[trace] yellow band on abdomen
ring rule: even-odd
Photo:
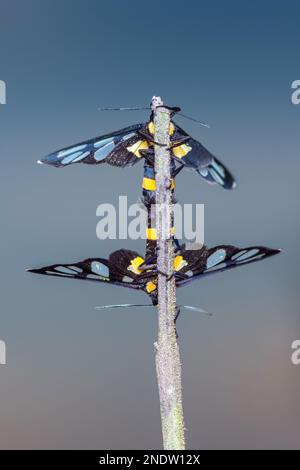
[[[143,179],[142,186],[143,189],[151,191],[155,191],[156,190],[156,186],[155,179],[152,179],[144,177]]]
[[[149,240],[156,241],[157,239],[157,229],[155,228],[147,228],[146,231],[146,238]],[[171,234],[173,237],[175,230],[175,229],[173,226],[171,229]]]
[[[155,179],[148,178],[144,177],[143,179],[142,186],[143,189],[151,191],[155,191],[156,189],[156,184]],[[175,183],[173,178],[171,181],[171,189],[173,190],[175,186]]]
[[[148,240],[157,240],[157,232],[156,228],[147,228],[146,231],[146,236]]]

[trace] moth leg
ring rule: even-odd
[[[185,166],[186,165],[182,164],[181,165],[177,167],[174,173],[174,178],[180,173]]]
[[[180,158],[176,157],[174,154],[170,154],[170,158],[171,158],[175,161],[179,163],[180,163],[180,164],[185,166]]]
[[[149,142],[152,143],[152,139],[153,140],[151,135],[150,134],[139,129],[139,130],[136,131],[137,135],[138,135]]]
[[[181,313],[180,308],[179,306],[176,306],[175,316],[174,318],[174,322],[175,332],[176,338],[177,340],[179,336],[177,330],[176,323],[180,314]]]
[[[150,135],[138,129],[137,134],[148,142],[154,145],[157,145],[162,147],[166,147],[166,144],[159,143],[154,140],[153,139]]]
[[[145,159],[150,166],[154,165],[154,153],[152,149],[147,149],[149,150],[140,150],[140,154],[141,154],[144,159],[145,157]]]
[[[175,315],[174,320],[175,325],[180,314],[181,313],[180,308],[179,306],[176,306],[176,307]]]
[[[187,274],[182,273],[177,271],[176,274],[176,278],[185,279],[189,278],[189,277],[185,275]]]
[[[168,148],[171,149],[172,149],[177,147],[181,145],[185,142],[186,142],[191,139],[190,138],[189,136],[186,136],[182,138],[177,140]]]
[[[180,246],[179,242],[177,238],[173,237],[173,239],[175,246],[175,252],[176,252],[180,250]]]
[[[148,274],[147,271],[150,270],[151,270],[148,275],[152,277],[154,275],[160,274],[165,277],[166,277],[167,282],[174,278],[175,274],[173,271],[171,274],[169,274],[157,269],[157,264],[149,264],[151,265],[140,266],[139,269],[140,269],[144,272],[145,270],[145,272],[144,276]],[[187,276],[182,277],[185,279],[186,277]]]
[[[156,266],[156,264],[152,263],[153,264],[149,264],[145,262],[144,264],[143,262],[143,264],[139,266],[139,270],[144,271],[150,270],[154,270]]]
[[[164,278],[165,276],[168,283],[171,279],[172,280],[175,275],[174,270],[171,274],[165,273],[159,270],[157,270],[157,273],[164,276]]]
[[[139,269],[143,270],[150,269],[155,265],[154,261],[155,262],[157,257],[156,254],[153,254],[146,258],[144,262],[139,266]]]

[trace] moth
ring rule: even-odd
[[[100,258],[89,258],[75,263],[63,264],[56,264],[36,269],[29,269],[30,272],[51,276],[56,276],[66,278],[78,279],[111,284],[145,292],[150,298],[153,304],[157,306],[157,281],[158,275],[156,263],[156,242],[150,241],[147,246],[147,253],[145,258],[135,251],[123,249],[112,252],[108,259]],[[224,271],[268,258],[280,252],[278,249],[272,249],[262,246],[253,246],[241,248],[231,245],[221,245],[209,248],[204,245],[197,250],[184,244],[175,250],[173,271],[172,275],[175,279],[176,287],[181,287],[211,274]]]
[[[38,163],[50,165],[56,167],[65,167],[77,163],[94,165],[105,164],[123,168],[132,166],[142,160],[144,161],[144,176],[142,184],[144,200],[146,204],[153,202],[155,197],[154,148],[155,143],[154,136],[154,118],[152,111],[148,122],[139,123],[111,133],[96,137],[54,152],[41,159]],[[198,141],[194,139],[171,119],[169,130],[170,139],[171,175],[171,186],[174,190],[174,179],[181,170],[185,168],[190,169],[210,183],[217,184],[226,189],[234,189],[236,183],[231,173],[217,158]],[[171,109],[171,118],[181,109],[177,107]]]
[[[210,248],[204,245],[195,249],[185,244],[181,245],[176,241],[171,230],[175,250],[173,270],[171,275],[157,271],[156,241],[157,237],[156,229],[151,226],[149,204],[155,201],[155,173],[154,154],[155,138],[154,117],[152,111],[149,121],[124,128],[118,131],[91,139],[49,154],[39,162],[57,167],[64,167],[76,163],[95,165],[104,163],[123,168],[132,166],[143,159],[144,163],[144,176],[142,185],[144,202],[148,210],[147,244],[145,257],[132,250],[120,249],[110,254],[109,258],[90,258],[70,264],[56,264],[36,269],[29,269],[30,272],[44,275],[78,279],[111,284],[145,292],[150,298],[154,306],[158,301],[157,290],[158,275],[174,276],[176,287],[181,287],[205,276],[261,260],[277,254],[281,251],[261,246],[253,246],[241,248],[231,245],[220,245]],[[171,119],[169,129],[170,141],[169,151],[171,159],[170,171],[171,175],[171,190],[174,191],[174,179],[183,168],[190,169],[210,183],[219,185],[226,189],[233,189],[236,184],[234,178],[225,166],[199,142],[194,139]],[[181,108],[169,108],[172,118]]]

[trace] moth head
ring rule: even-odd
[[[152,110],[156,109],[155,108],[159,106],[163,106],[164,103],[163,102],[161,98],[156,96],[153,96],[151,100],[151,101],[150,105]]]

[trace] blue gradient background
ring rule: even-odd
[[[117,203],[119,194],[128,194],[129,202],[137,202],[142,171],[142,165],[127,170],[79,165],[60,170],[35,164],[36,160],[53,150],[146,119],[146,112],[99,113],[98,106],[146,105],[154,93],[162,96],[169,105],[180,105],[185,113],[210,122],[210,131],[178,117],[178,123],[220,157],[238,179],[238,188],[230,193],[208,185],[189,171],[177,178],[178,201],[205,203],[205,236],[207,244],[230,243],[241,245],[260,244],[283,248],[283,254],[261,263],[206,279],[177,292],[180,303],[197,304],[215,314],[209,319],[187,311],[178,322],[183,368],[184,401],[188,448],[299,448],[299,419],[300,367],[291,365],[291,342],[300,337],[299,304],[299,130],[300,106],[291,105],[291,82],[299,77],[299,1],[280,1],[153,1],[0,0],[0,78],[7,83],[7,105],[0,106],[1,304],[0,336],[7,344],[7,366],[0,366],[0,448],[89,448],[150,449],[162,446],[153,349],[157,331],[156,311],[96,311],[92,307],[109,303],[145,301],[143,294],[106,286],[29,275],[24,268],[60,262],[71,262],[91,256],[105,256],[121,246],[143,250],[143,241],[99,241],[96,237],[96,206],[102,202]]]

